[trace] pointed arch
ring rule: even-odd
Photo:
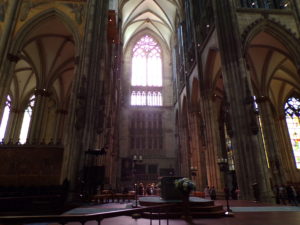
[[[145,105],[152,106],[162,106],[161,98],[162,96],[158,94],[162,89],[163,83],[162,74],[162,66],[161,49],[158,43],[154,38],[147,34],[145,34],[136,42],[132,49],[131,56],[132,61],[131,64],[131,105],[136,105],[141,106]]]
[[[243,48],[245,60],[250,77],[254,93],[258,96],[268,96],[275,108],[280,111],[285,99],[291,91],[299,91],[300,89],[298,84],[300,83],[299,72],[298,68],[300,63],[299,42],[294,35],[280,24],[274,21],[267,19],[258,19],[248,27],[243,34]]]
[[[165,54],[169,54],[170,50],[170,48],[167,42],[161,37],[156,33],[150,29],[146,28],[144,29],[139,31],[130,37],[130,39],[125,43],[123,47],[124,51],[125,52],[129,51],[135,43],[145,35],[147,35],[147,34],[151,36],[156,40],[160,47],[161,48],[163,49],[162,53],[162,57],[164,57]]]
[[[242,34],[243,44],[244,54],[247,50],[247,48],[256,35],[260,33],[261,32],[265,32],[269,34],[285,45],[289,53],[291,53],[292,58],[300,57],[299,45],[299,41],[295,36],[295,34],[294,34],[289,31],[282,25],[273,21],[266,19],[258,19],[248,26]]]
[[[203,79],[204,85],[207,89],[207,90],[211,90],[210,94],[213,94],[216,90],[218,83],[218,81],[221,75],[221,60],[219,50],[215,48],[211,48],[207,56],[205,64],[205,70]]]
[[[36,15],[28,20],[17,33],[15,37],[15,43],[12,48],[11,51],[13,54],[17,54],[26,39],[26,37],[33,29],[44,21],[49,19],[53,17],[58,18],[70,32],[74,38],[76,53],[79,53],[81,38],[79,34],[77,26],[75,25],[73,20],[72,20],[63,12],[58,9],[56,9],[52,8],[44,11],[37,15]]]

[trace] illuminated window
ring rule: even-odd
[[[6,129],[8,122],[10,112],[11,104],[11,99],[9,95],[8,94],[7,99],[5,105],[4,111],[1,122],[0,129],[0,140],[2,140],[4,138]]]
[[[32,115],[32,113],[35,101],[35,96],[33,95],[30,99],[27,107],[24,112],[23,121],[22,123],[21,130],[19,138],[19,142],[22,144],[26,143],[26,140],[28,135],[29,127]]]
[[[300,99],[298,98],[292,97],[287,100],[287,101],[285,105],[285,111],[286,121],[288,128],[291,141],[294,155],[297,169],[300,169],[300,125],[299,121],[300,117]]]
[[[161,50],[158,44],[150,36],[146,35],[139,40],[136,44],[133,49],[132,67],[131,86],[131,105],[136,106],[162,106],[162,96],[161,92],[162,84],[162,71]]]

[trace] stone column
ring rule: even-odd
[[[22,3],[22,1],[16,0],[9,0],[7,4],[8,4],[8,6],[7,10],[5,10],[4,22],[5,26],[4,26],[1,34],[0,47],[0,61],[1,69],[3,63],[7,56],[8,51],[12,40],[12,34],[14,31],[15,26],[17,21],[18,13],[20,6]],[[2,3],[0,4],[4,4],[6,3]]]
[[[28,139],[30,143],[36,143],[36,144],[41,142],[43,137],[43,133],[42,131],[44,120],[44,115],[47,108],[47,102],[49,98],[50,94],[49,92],[44,89],[37,89],[35,92],[35,101],[33,109],[33,115],[32,113],[31,123],[28,134]]]
[[[198,155],[198,172],[197,176],[198,176],[199,187],[202,192],[207,185],[207,175],[206,164],[207,164],[205,155],[206,147],[205,125],[205,124],[203,120],[203,113],[199,111],[197,114],[197,123],[198,143],[198,149],[197,147]]]
[[[198,123],[198,116],[199,112],[198,111],[194,111],[190,113],[190,117],[191,137],[191,155],[192,153],[191,162],[191,167],[194,167],[194,171],[191,171],[192,178],[193,178],[196,184],[198,190],[202,190],[201,175],[199,172],[200,163],[199,162],[199,151],[200,153],[199,146],[200,146],[199,143],[199,132],[197,127]],[[196,166],[197,168],[197,169],[195,168]]]
[[[272,112],[269,99],[265,96],[260,96],[262,97],[257,97],[257,100],[256,100],[259,105],[259,109],[262,123],[262,130],[268,156],[269,163],[274,182],[274,186],[275,184],[279,186],[286,183],[286,180],[284,172],[282,166],[282,159],[280,155],[280,147],[279,140],[278,136],[276,132],[276,127],[274,119],[274,115]]]
[[[7,61],[6,61],[8,57],[13,58],[17,56],[9,55],[9,48],[11,47],[11,43],[12,43],[14,29],[17,22],[18,14],[22,1],[16,0],[9,0],[8,2],[7,0],[8,7],[5,11],[4,21],[5,21],[3,29],[1,34],[0,47],[0,96],[2,96],[6,95],[7,87],[8,86],[5,81],[6,81],[9,74],[6,73],[8,65]],[[0,101],[0,106],[2,106],[5,102],[6,98],[2,97]],[[1,108],[0,113],[1,111],[0,116],[2,116],[2,107],[0,107]],[[4,4],[6,3],[2,3],[0,4]],[[10,61],[14,61],[16,60],[12,60]]]
[[[289,6],[287,7],[289,8],[294,11],[293,12],[293,13],[296,19],[296,21],[295,19],[297,26],[298,24],[297,29],[298,27],[298,32],[300,32],[300,26],[299,28],[300,24],[300,0],[290,0],[292,1],[288,2]]]
[[[83,172],[85,151],[94,146],[96,139],[96,130],[97,126],[101,126],[98,117],[99,110],[97,111],[100,100],[99,100],[103,92],[103,75],[107,72],[104,58],[105,56],[104,49],[106,46],[106,29],[107,23],[108,1],[90,0],[87,3],[85,27],[82,43],[80,47],[80,53],[79,57],[80,61],[76,69],[76,74],[74,82],[74,87],[70,102],[68,121],[69,126],[64,137],[65,148],[64,155],[64,161],[62,171],[61,180],[68,178],[71,182],[71,189],[78,192],[78,187],[80,184],[78,182],[80,176]]]
[[[205,128],[206,136],[206,141],[205,158],[206,162],[207,180],[209,186],[213,186],[219,191],[223,189],[222,184],[220,173],[220,170],[217,163],[217,158],[219,154],[220,148],[220,140],[218,130],[218,124],[216,114],[213,107],[214,103],[209,91],[207,91],[203,96],[202,100],[203,104],[204,119],[206,122],[206,130]]]
[[[183,125],[183,121],[180,122],[182,123],[180,126],[180,137],[179,135],[180,141],[180,145],[179,149],[180,153],[179,163],[181,164],[181,168],[180,175],[185,177],[189,177],[190,158],[189,139],[187,131],[188,124],[187,123],[187,118],[183,118],[183,120],[186,120]],[[186,113],[183,117],[187,117]]]
[[[20,131],[22,124],[24,113],[25,112],[14,108],[10,110],[9,118],[6,130],[6,132],[9,132],[4,136],[6,136],[5,140],[6,144],[9,140],[12,140],[14,144],[15,143],[19,140],[20,132]]]
[[[68,111],[63,109],[61,109],[56,111],[56,122],[54,134],[53,139],[54,143],[56,143],[60,141],[63,138],[64,134],[64,130],[66,118],[68,114]]]
[[[240,35],[238,28],[237,19],[233,6],[233,0],[214,0],[214,6],[217,32],[222,64],[222,71],[226,95],[229,103],[229,112],[231,116],[231,120],[233,133],[232,143],[235,150],[234,154],[237,178],[241,193],[242,199],[257,199],[256,194],[258,190],[260,200],[267,201],[271,201],[271,197],[272,193],[268,174],[265,155],[259,143],[258,138],[251,128],[253,117],[249,108],[246,103],[248,79],[244,60],[242,52],[242,45]]]

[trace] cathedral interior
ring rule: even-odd
[[[69,199],[92,195],[103,189],[108,189],[118,192],[132,189],[134,183],[157,183],[160,177],[171,176],[189,178],[194,182],[198,191],[203,191],[206,186],[214,186],[219,194],[225,186],[240,190],[240,198],[248,200],[258,199],[267,202],[274,201],[274,186],[292,185],[300,192],[300,0],[87,0],[0,0],[0,188],[3,193],[9,190],[24,191],[58,187],[68,184]]]

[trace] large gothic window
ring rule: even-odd
[[[4,111],[1,122],[0,127],[0,140],[2,140],[4,138],[6,129],[8,122],[10,112],[11,104],[11,99],[9,95],[8,94],[7,99],[5,105]]]
[[[30,124],[31,119],[34,105],[35,101],[35,96],[33,95],[30,99],[26,109],[25,110],[22,124],[21,129],[21,130],[19,138],[19,142],[22,144],[26,143],[27,138]]]
[[[294,155],[297,169],[300,169],[300,119],[300,98],[290,97],[287,101],[285,105],[285,110],[286,120],[292,145]]]
[[[161,50],[158,44],[151,36],[145,35],[137,42],[133,49],[132,66],[131,89],[131,105],[146,106],[162,106],[162,69]]]

